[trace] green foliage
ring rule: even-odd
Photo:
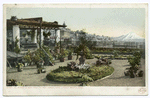
[[[99,56],[95,56],[95,58],[100,59],[102,57],[98,55]]]
[[[43,32],[43,36],[46,37],[50,36],[51,34],[51,32],[45,33],[47,32]]]
[[[33,55],[29,49],[28,50],[27,54],[22,58],[26,61],[24,62],[27,62],[30,66],[33,59]]]
[[[16,66],[17,69],[19,67],[20,68],[24,66],[24,64],[20,63],[19,62]]]
[[[58,58],[65,58],[68,54],[68,50],[62,49],[61,48],[61,52],[62,53],[58,54]]]
[[[15,38],[15,45],[14,52],[18,54],[19,52],[20,54],[20,49],[18,45],[19,40],[16,36]]]
[[[133,53],[135,51],[139,51],[139,49],[134,49],[120,48],[114,48],[116,49],[112,48],[97,48],[93,47],[91,51],[94,52],[99,52],[112,53],[115,51],[118,51],[120,53]]]
[[[73,52],[73,49],[69,49],[68,51],[68,55],[71,56]]]
[[[31,32],[29,31],[27,31],[27,35],[31,35]]]
[[[44,68],[38,68],[37,71],[38,73],[42,73],[40,72],[45,73],[46,71],[46,69]],[[45,71],[42,71],[43,70]]]
[[[115,50],[113,52],[114,57],[118,57],[118,54],[119,52]]]
[[[54,63],[53,58],[49,50],[49,47],[42,46],[44,50],[45,50],[48,55],[48,57],[43,50],[39,49],[38,49],[32,53],[31,53],[29,49],[28,52],[24,57],[24,60],[28,63],[29,63],[30,66],[32,61],[33,62],[37,65],[41,59],[44,60],[45,63],[47,60],[47,59],[51,61],[53,64],[53,61]]]
[[[16,86],[26,86],[21,82],[16,82]]]
[[[18,82],[14,79],[10,79],[6,81],[7,86],[24,86],[23,83],[19,82]]]
[[[86,59],[93,59],[94,57],[90,51],[91,50],[87,47],[86,46],[86,51],[85,55]]]
[[[22,35],[24,38],[26,35],[26,33],[23,32]]]
[[[93,81],[93,79],[87,75],[83,75],[82,78],[84,81],[85,82],[89,82]]]
[[[16,54],[20,53],[20,49],[18,45],[14,48],[15,53],[18,53]]]
[[[97,66],[93,66],[95,67],[91,67],[89,70],[88,76],[89,76],[90,78],[91,76],[94,81],[98,79],[102,78],[108,75],[111,75],[113,73],[114,69],[113,67],[107,66],[103,66],[99,67]]]
[[[138,51],[137,51],[133,53],[133,57],[130,56],[126,58],[128,58],[128,61],[133,68],[135,68],[136,65],[140,65],[141,53]]]
[[[78,59],[78,55],[82,52],[83,52],[83,55],[88,58],[94,58],[94,56],[92,56],[91,52],[90,54],[90,49],[86,46],[84,44],[80,44],[77,48],[77,58],[75,59]]]
[[[90,67],[90,68],[86,70],[84,69],[77,71],[73,71],[69,69],[66,67],[59,67],[58,69],[54,70],[47,74],[46,78],[49,80],[54,81],[69,82],[91,82],[91,81],[99,79],[104,77],[113,73],[114,69],[112,67],[108,66],[104,66],[100,67],[96,66],[94,66]]]

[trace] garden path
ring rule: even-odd
[[[113,74],[109,77],[108,78],[101,80],[103,79],[100,79],[96,81],[89,83],[89,86],[144,86],[145,84],[145,74],[143,77],[139,77],[131,78],[129,76],[125,76],[124,74],[124,70],[129,67],[130,67],[128,61],[126,60],[112,60],[112,62],[111,66],[115,68],[113,69],[115,69]],[[141,59],[142,68],[141,68],[145,73],[145,66],[144,59]]]
[[[60,66],[67,66],[67,63],[71,61],[75,61],[75,55],[73,59],[74,60],[67,60],[64,62],[59,62],[58,60],[54,61],[57,63],[53,66],[45,66],[46,70],[46,73],[37,74],[37,70],[36,66],[30,66],[24,67],[24,68],[23,72],[17,72],[17,70],[15,69],[9,69],[9,72],[8,70],[6,79],[16,79],[16,80],[21,82],[28,86],[78,86],[81,84],[79,83],[68,83],[56,82],[50,81],[46,79],[46,76],[50,71],[55,69],[59,67]],[[112,64],[110,66],[114,67],[115,70],[113,74],[109,77],[103,80],[99,80],[89,83],[89,86],[143,86],[145,85],[145,81],[144,83],[145,78],[143,77],[129,78],[131,77],[125,76],[124,77],[124,72],[125,68],[127,68],[129,64],[127,60],[112,60]],[[96,62],[97,58],[93,59],[86,60],[86,62],[92,63]],[[145,65],[144,62],[143,58],[142,60],[142,64]],[[141,68],[144,69],[144,67]]]

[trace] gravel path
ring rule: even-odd
[[[145,74],[143,77],[139,77],[131,78],[129,76],[125,76],[124,74],[124,70],[128,67],[130,67],[128,61],[126,60],[113,60],[111,66],[114,67],[115,70],[113,74],[109,77],[105,79],[101,80],[99,80],[89,83],[89,86],[145,86]],[[140,69],[144,70],[145,68],[145,66],[144,59],[141,60],[142,68]]]
[[[16,80],[21,82],[25,85],[30,86],[77,86],[81,84],[79,83],[68,83],[56,82],[50,81],[46,79],[46,75],[51,71],[55,69],[59,68],[59,66],[67,66],[67,63],[72,61],[76,61],[75,58],[76,60],[76,55],[75,57],[74,55],[73,60],[67,60],[67,58],[65,58],[65,62],[61,62],[58,60],[55,61],[55,65],[53,66],[47,66],[43,67],[46,68],[46,73],[37,74],[37,70],[36,66],[30,66],[24,67],[22,72],[17,72],[17,69],[13,68],[8,70],[7,73],[7,79],[16,79]],[[92,63],[96,62],[97,59],[95,58],[96,59],[92,59],[86,60],[86,63]],[[78,60],[77,63],[79,63]]]
[[[74,56],[73,60],[66,60],[65,62],[61,62],[61,63],[58,61],[57,60],[55,66],[45,66],[46,70],[46,73],[37,74],[37,70],[36,66],[30,66],[24,67],[24,68],[23,72],[17,72],[17,70],[15,69],[10,69],[7,73],[7,79],[16,79],[16,80],[21,82],[28,86],[78,86],[81,84],[79,83],[68,83],[56,82],[50,81],[46,79],[46,76],[50,71],[55,69],[59,67],[60,66],[67,66],[67,63],[71,61],[75,61],[75,57]],[[89,86],[143,86],[145,85],[144,80],[145,82],[145,78],[143,77],[141,77],[131,78],[127,76],[124,76],[124,69],[128,67],[129,67],[128,64],[127,60],[112,60],[112,64],[110,66],[114,67],[115,71],[114,72],[110,77],[103,80],[99,80],[89,83]],[[90,60],[86,60],[86,62],[93,63],[98,59],[88,59]],[[143,64],[144,66],[144,63]]]

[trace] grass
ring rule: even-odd
[[[61,67],[55,70],[54,70],[47,74],[46,78],[51,81],[67,82],[77,83],[84,82],[90,82],[94,81],[98,79],[100,79],[113,73],[114,69],[115,68],[108,66],[104,65],[102,66],[93,66],[86,70],[84,69],[77,71],[73,71],[66,68],[68,67]]]

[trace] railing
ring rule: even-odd
[[[41,47],[42,51],[43,50],[47,57],[46,57],[48,61],[47,64],[49,63],[53,66],[55,65],[47,58],[51,58],[50,57],[45,50]]]

